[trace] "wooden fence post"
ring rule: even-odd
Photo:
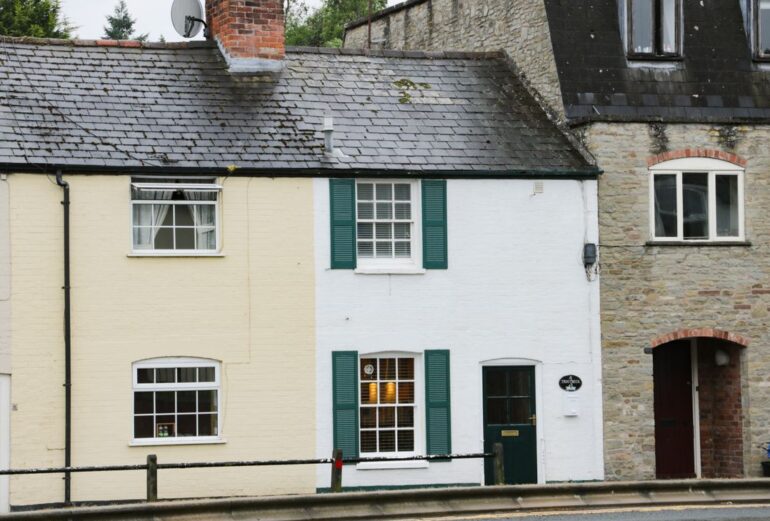
[[[494,485],[505,485],[504,459],[504,451],[502,443],[493,443],[494,465]]]
[[[331,492],[337,493],[342,491],[342,481],[343,459],[343,453],[341,449],[334,449],[332,456],[333,460],[331,472]]]
[[[153,454],[147,456],[146,482],[147,492],[147,501],[152,502],[157,501],[158,497],[157,463],[157,456]]]

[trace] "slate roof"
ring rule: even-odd
[[[596,175],[597,171],[550,120],[514,75],[501,54],[419,53],[386,51],[368,56],[339,50],[295,49],[288,51],[285,71],[276,75],[231,75],[217,48],[206,42],[107,46],[105,42],[23,41],[6,39],[0,45],[0,167],[8,169],[25,163],[74,169],[221,169],[234,164],[239,170],[333,171],[438,172],[513,175],[537,172]],[[334,116],[335,142],[347,157],[332,160],[324,153],[323,116]]]
[[[683,15],[684,29],[683,60],[672,62],[668,68],[657,66],[633,66],[626,58],[621,37],[617,0],[546,0],[551,36],[567,117],[576,120],[695,122],[770,122],[770,69],[753,61],[739,2],[735,0],[685,0]]]

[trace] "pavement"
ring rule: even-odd
[[[425,519],[418,521],[765,521],[770,520],[770,508],[766,505],[721,505],[707,508],[695,507],[672,507],[664,508],[584,510],[564,512],[536,513],[522,513],[487,516],[469,516],[433,518],[429,520]]]

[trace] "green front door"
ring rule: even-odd
[[[535,404],[535,372],[533,366],[512,366],[508,367],[483,367],[484,437],[484,452],[492,452],[494,442],[502,442],[504,451],[505,480],[506,484],[537,483],[537,448]],[[485,461],[485,480],[487,484],[493,484],[493,460],[488,457]]]

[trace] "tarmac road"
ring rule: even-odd
[[[707,508],[699,507],[685,507],[634,509],[621,509],[543,513],[531,514],[513,514],[492,516],[440,518],[444,521],[595,521],[770,521],[770,506],[766,505],[750,506],[744,505],[738,506],[724,505]]]

